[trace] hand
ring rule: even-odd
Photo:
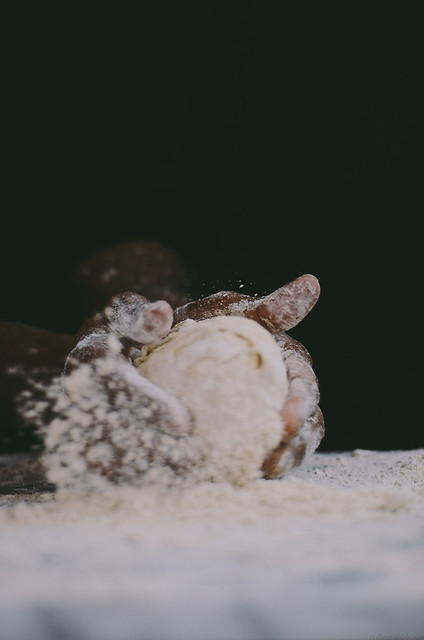
[[[278,446],[268,455],[263,464],[263,472],[266,477],[280,477],[290,469],[300,464],[305,457],[316,449],[324,436],[324,419],[318,404],[320,395],[317,378],[312,368],[312,359],[306,348],[300,343],[284,333],[298,324],[309,312],[318,300],[320,293],[319,281],[313,275],[304,275],[264,297],[251,297],[235,292],[224,291],[196,301],[190,302],[174,311],[175,323],[188,318],[200,320],[219,315],[238,315],[253,319],[271,332],[280,348],[287,372],[289,384],[289,391],[282,413],[282,425],[281,440]]]

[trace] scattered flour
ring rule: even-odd
[[[82,496],[68,490],[34,497],[32,503],[17,503],[4,496],[0,516],[0,640],[38,640],[56,637],[81,640],[150,638],[164,640],[258,640],[279,640],[286,637],[295,640],[362,640],[374,636],[420,638],[424,636],[424,449],[412,451],[332,453],[317,453],[282,480],[255,480],[241,487],[227,482],[201,482],[188,486],[111,487],[107,493]]]

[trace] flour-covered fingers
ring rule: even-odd
[[[113,297],[103,313],[106,322],[110,325],[111,329],[119,335],[143,344],[151,343],[161,339],[167,335],[173,323],[173,314],[171,306],[164,300],[152,302],[137,293],[129,292],[124,292]]]
[[[310,311],[318,300],[320,293],[320,284],[315,276],[307,274],[300,277],[278,289],[269,295],[261,297],[253,297],[230,291],[225,291],[214,294],[205,298],[190,302],[174,311],[174,321],[179,322],[188,318],[200,320],[219,315],[237,315],[253,319],[273,333],[287,330],[297,325]]]
[[[324,419],[320,408],[318,405],[313,414],[303,423],[295,436],[290,441],[286,442],[282,441],[267,457],[264,462],[262,469],[265,477],[270,478],[278,478],[282,476],[293,468],[300,465],[306,457],[313,453],[319,445],[325,433]]]
[[[315,450],[324,435],[324,420],[318,404],[320,397],[318,381],[312,366],[312,361],[308,352],[304,346],[286,334],[282,332],[276,337],[286,368],[288,383],[288,391],[282,413],[282,436],[279,445],[269,454],[264,463],[263,470],[266,476],[273,477],[282,475],[291,468],[301,463],[304,457]]]

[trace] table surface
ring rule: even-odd
[[[86,496],[56,493],[46,481],[38,460],[23,454],[0,457],[0,640],[32,640],[62,637],[81,640],[133,640],[141,638],[152,640],[278,640],[282,638],[320,640],[384,637],[423,638],[424,632],[424,449],[408,451],[357,451],[338,453],[317,453],[281,481],[258,480],[244,487],[208,483],[177,489],[119,487],[105,495]]]

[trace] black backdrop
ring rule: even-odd
[[[74,263],[88,252],[123,240],[155,238],[163,241],[180,253],[192,275],[192,293],[195,297],[244,285],[242,292],[264,294],[305,272],[315,274],[322,284],[322,298],[305,321],[290,332],[310,350],[319,377],[327,431],[322,450],[424,447],[419,379],[421,270],[422,90],[423,68],[420,22],[411,5],[301,3],[296,10],[282,2],[227,1],[134,3],[53,3],[48,7],[19,5],[5,20],[7,39],[3,85],[2,151],[5,163],[2,193],[1,318],[61,331],[75,331],[68,321],[65,282]]]

